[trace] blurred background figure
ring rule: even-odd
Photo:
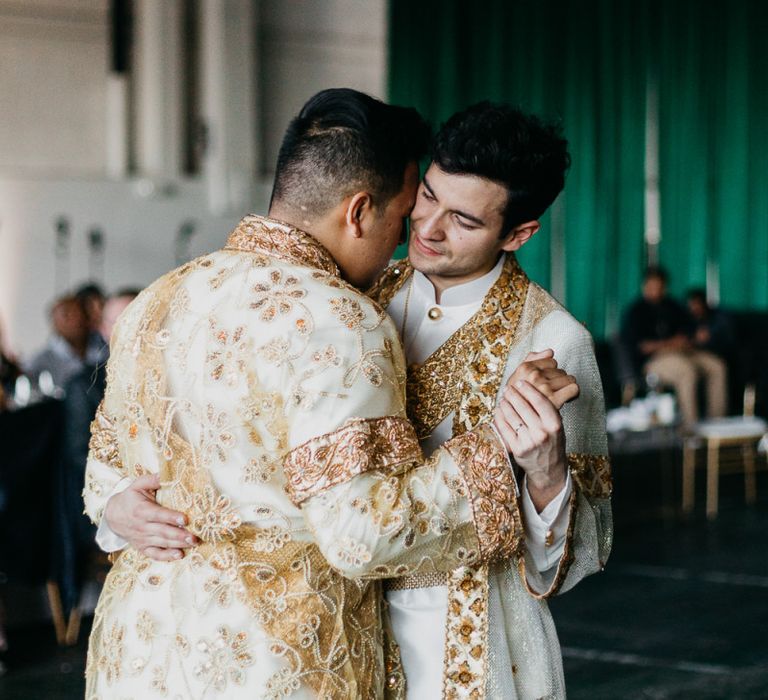
[[[21,373],[21,369],[15,357],[5,346],[4,341],[2,324],[0,324],[0,411],[4,410],[8,404],[8,397],[13,394],[15,380]]]
[[[707,417],[720,417],[725,415],[727,397],[726,366],[722,359],[706,349],[700,349],[693,320],[684,307],[667,295],[668,274],[662,267],[648,267],[643,277],[642,296],[630,306],[624,317],[621,330],[621,342],[639,373],[647,377],[654,375],[657,381],[673,387],[676,393],[684,426],[689,427],[698,421],[697,386],[700,378],[705,382]]]
[[[72,376],[78,372],[89,362],[96,364],[103,342],[89,346],[90,329],[87,315],[79,298],[73,295],[60,298],[51,306],[50,317],[52,334],[45,347],[33,357],[25,369],[33,382],[38,382],[42,372],[49,372],[56,387],[63,387]]]
[[[695,347],[717,355],[727,361],[732,357],[735,347],[735,335],[731,318],[727,313],[718,308],[713,308],[708,304],[705,290],[701,288],[693,288],[688,291],[686,296],[688,310],[692,318],[693,324],[692,342]]]
[[[90,426],[103,395],[106,383],[106,364],[112,331],[119,316],[138,294],[138,290],[124,289],[109,297],[99,309],[100,324],[96,332],[103,349],[96,364],[87,363],[66,382],[63,409],[63,426],[58,504],[61,547],[56,550],[57,575],[65,615],[75,610],[79,604],[84,576],[88,573],[88,567],[98,549],[94,540],[96,529],[83,513],[82,495],[90,435]]]
[[[105,353],[105,344],[102,332],[102,318],[106,301],[105,295],[101,286],[93,282],[88,282],[77,288],[74,295],[80,302],[86,317],[88,328],[88,339],[86,351],[86,357],[95,358]]]

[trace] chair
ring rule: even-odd
[[[690,514],[694,507],[696,453],[701,446],[705,447],[707,456],[706,515],[711,520],[717,517],[719,501],[719,478],[723,461],[721,452],[723,448],[740,448],[745,482],[745,499],[748,504],[753,504],[756,499],[756,448],[761,439],[768,433],[768,422],[753,415],[754,407],[754,388],[748,386],[745,392],[744,415],[703,421],[696,424],[689,436],[684,439],[683,448],[683,486],[682,507],[683,513]]]

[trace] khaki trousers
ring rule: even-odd
[[[675,351],[657,353],[645,364],[644,371],[648,374],[656,374],[662,383],[673,386],[676,393],[684,425],[689,426],[698,421],[698,408],[696,390],[698,379],[701,378],[705,381],[706,395],[707,417],[712,418],[725,416],[727,393],[726,366],[722,359],[707,351],[694,350],[685,352]]]

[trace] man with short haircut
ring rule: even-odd
[[[491,416],[497,403],[515,437],[510,446],[521,496],[515,503],[514,521],[520,545],[500,562],[463,566],[451,573],[408,576],[389,582],[387,594],[395,637],[400,645],[410,699],[475,698],[502,700],[565,697],[560,648],[546,599],[575,585],[581,578],[603,568],[611,548],[610,474],[605,433],[602,390],[589,332],[544,290],[528,278],[513,255],[539,230],[539,219],[561,190],[569,160],[567,145],[557,129],[508,106],[479,103],[451,117],[437,136],[432,162],[419,189],[411,220],[409,258],[388,268],[370,294],[386,307],[400,332],[408,365],[407,390],[408,412],[424,450],[470,431]],[[572,389],[574,378],[581,392],[575,401]],[[541,392],[533,386],[546,379]]]
[[[79,299],[74,296],[64,296],[55,301],[50,310],[52,334],[45,348],[35,355],[25,368],[25,373],[37,382],[42,372],[49,372],[55,386],[63,387],[72,376],[82,369],[85,364],[94,360],[96,356],[93,351],[89,352],[88,339],[89,330],[87,317]]]
[[[641,296],[627,310],[622,322],[621,339],[635,366],[644,376],[655,375],[661,383],[672,386],[676,394],[684,426],[689,428],[695,424],[699,417],[697,385],[700,378],[705,382],[707,416],[713,418],[725,416],[727,397],[727,371],[724,361],[708,350],[697,346],[693,321],[685,308],[667,294],[668,274],[662,267],[651,266],[645,271]]]
[[[280,151],[269,217],[246,216],[230,236],[224,249],[188,263],[157,280],[128,307],[113,333],[106,394],[95,419],[84,493],[87,511],[96,524],[107,520],[115,534],[132,536],[107,578],[94,619],[87,665],[87,697],[284,698],[402,698],[403,686],[396,645],[386,645],[380,579],[450,570],[516,551],[521,534],[514,522],[516,491],[507,449],[517,438],[500,415],[495,429],[490,418],[424,457],[411,424],[405,419],[404,364],[396,328],[380,307],[357,290],[370,284],[391,256],[413,204],[426,132],[415,111],[386,105],[352,90],[326,90],[313,97],[289,126]],[[136,537],[122,526],[149,509],[167,519],[148,522]],[[157,492],[158,507],[145,496]]]

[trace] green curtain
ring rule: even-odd
[[[718,268],[722,304],[734,307],[765,307],[768,302],[768,62],[768,4],[760,0],[736,0],[714,3],[668,0],[660,5],[660,35],[657,71],[660,95],[660,177],[662,228],[660,260],[671,269],[671,289],[678,294],[691,286],[705,286],[707,265]]]
[[[548,287],[554,255],[564,259],[566,273],[564,303],[598,337],[615,331],[620,311],[638,294],[645,259],[644,226],[646,92],[649,79],[658,82],[662,213],[661,262],[671,268],[674,292],[703,281],[707,260],[720,264],[723,302],[735,305],[765,305],[768,300],[768,263],[766,112],[766,21],[768,4],[753,0],[710,3],[693,0],[528,0],[469,3],[456,0],[390,0],[389,97],[395,103],[414,105],[437,126],[455,111],[480,99],[505,100],[548,118],[562,119],[573,161],[564,193],[540,233],[520,252],[520,260],[533,279]],[[551,228],[563,231],[553,250]],[[745,265],[750,266],[749,281],[743,280]]]

